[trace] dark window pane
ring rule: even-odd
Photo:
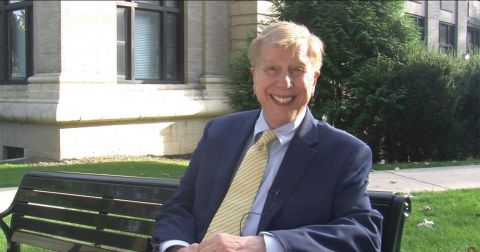
[[[159,1],[147,0],[136,0],[138,1],[134,1],[138,3],[142,3],[149,4],[158,5],[160,4]]]
[[[177,51],[176,47],[168,47],[167,50],[167,79],[173,80],[171,79],[177,79]]]
[[[165,6],[168,7],[177,7],[177,1],[175,0],[166,0],[165,2]]]
[[[440,36],[440,43],[447,43],[448,31],[448,29],[446,25],[441,24],[440,27],[440,32],[439,30]]]
[[[160,25],[160,17],[159,13],[146,11],[141,11],[136,11],[135,24],[135,39],[134,37],[135,45],[135,79],[160,79],[160,47],[159,37]]]
[[[167,35],[166,33],[167,39],[167,45],[176,45],[177,43],[177,16],[174,14],[167,14]]]
[[[117,77],[120,79],[126,79],[127,67],[127,46],[126,48],[127,42],[127,20],[126,9],[122,8],[117,8]]]
[[[167,79],[176,79],[177,77],[177,21],[177,16],[174,14],[167,14],[167,30],[166,34],[167,38]]]
[[[26,14],[25,10],[17,10],[12,12],[8,13],[8,23],[9,53],[8,51],[9,59],[9,80],[24,80],[27,78],[26,65],[27,67],[26,52]]]
[[[475,53],[479,48],[480,44],[480,29],[477,29],[472,27],[468,27],[467,30],[467,52],[472,52],[472,49]]]
[[[455,48],[455,29],[453,25],[443,24],[441,23],[439,27],[439,44],[442,49],[446,51],[450,50]]]

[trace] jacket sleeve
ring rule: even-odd
[[[280,242],[285,251],[376,251],[380,251],[381,245],[381,229],[383,217],[379,212],[371,208],[369,198],[366,189],[368,182],[368,175],[371,168],[371,152],[368,146],[364,145],[347,161],[337,185],[333,207],[334,218],[328,223],[324,225],[310,225],[288,230],[276,230],[270,231]]]
[[[171,240],[181,240],[191,244],[197,241],[197,234],[195,228],[195,220],[192,211],[195,198],[195,185],[196,175],[199,164],[199,159],[202,155],[203,146],[206,138],[206,134],[209,124],[206,125],[204,134],[192,156],[187,170],[180,180],[180,184],[172,198],[164,204],[161,210],[157,215],[154,230],[152,234],[153,243],[159,243]]]

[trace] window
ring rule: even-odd
[[[417,27],[420,33],[420,40],[422,40],[423,41],[425,37],[425,21],[424,17],[416,16],[412,15],[411,17],[414,23]]]
[[[440,49],[446,52],[453,50],[455,47],[455,42],[454,44],[455,38],[455,29],[454,25],[452,25],[444,23],[440,23],[439,35],[439,39]]]
[[[480,18],[480,2],[478,1],[469,1],[468,4],[468,15],[469,17]]]
[[[11,0],[9,1],[0,1],[0,84],[27,84],[27,78],[31,75],[33,63],[32,54],[32,1]]]
[[[182,1],[167,0],[159,1],[137,0],[117,2],[117,78],[126,82],[143,83],[180,83],[182,77],[181,73],[182,63],[182,40],[180,37],[182,33]]]
[[[477,52],[480,48],[480,29],[479,29],[472,27],[467,27],[467,53],[473,52]]]
[[[454,12],[455,8],[455,1],[449,0],[441,0],[440,3],[440,9],[443,10],[451,12]]]

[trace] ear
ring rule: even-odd
[[[253,82],[252,86],[253,94],[255,94],[255,82],[256,76],[255,71],[255,67],[251,66],[253,67],[250,67],[250,69],[252,76]]]
[[[311,96],[312,96],[313,98],[315,89],[317,82],[318,78],[320,75],[320,71],[315,71],[314,74],[313,83],[311,88],[312,88]]]

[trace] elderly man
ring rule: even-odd
[[[180,186],[171,200],[167,202],[158,217],[152,237],[162,251],[359,251],[380,251],[382,215],[371,208],[366,189],[371,163],[371,151],[367,145],[347,133],[314,118],[307,106],[314,93],[322,62],[324,44],[304,26],[288,22],[279,22],[268,25],[250,45],[249,55],[254,83],[253,90],[261,106],[260,110],[241,112],[213,119],[206,125],[203,136],[191,159],[190,165],[180,182]]]

